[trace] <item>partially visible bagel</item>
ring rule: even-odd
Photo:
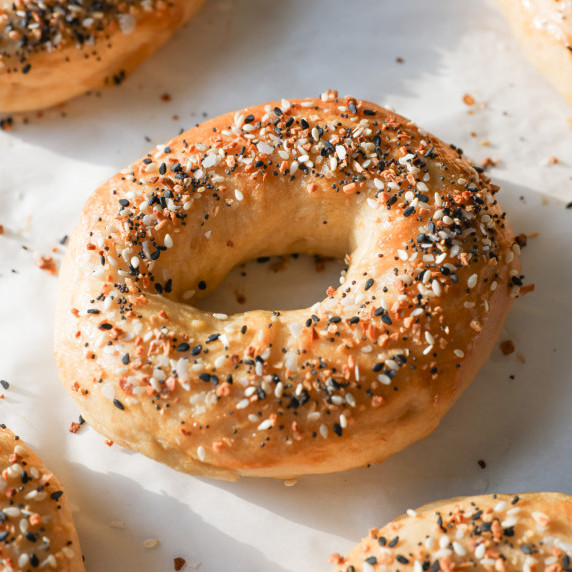
[[[497,0],[526,56],[560,93],[568,103],[572,106],[572,0]]]
[[[518,495],[488,495],[455,498],[426,505],[416,510],[411,510],[380,529],[375,528],[345,557],[336,554],[331,558],[337,572],[426,571],[436,572],[442,571],[533,572],[561,572],[570,570],[572,554],[572,497],[555,493],[529,493]]]
[[[339,471],[380,461],[432,432],[487,358],[521,284],[518,248],[494,193],[499,189],[467,162],[457,148],[445,144],[406,119],[372,103],[329,95],[323,99],[287,100],[251,107],[213,119],[162,145],[102,185],[87,202],[62,264],[56,318],[55,353],[60,375],[88,423],[114,441],[186,472],[213,477],[264,476],[287,478],[303,474]],[[255,257],[294,252],[315,253],[347,259],[349,266],[337,289],[331,286],[313,307],[287,311],[255,311],[229,316],[199,311],[192,301],[217,286],[234,266]]]
[[[127,73],[166,42],[176,30],[185,23],[200,9],[205,0],[86,0],[82,3],[62,0],[0,0],[0,112],[20,112],[49,107],[90,90],[122,82]]]
[[[62,486],[58,479],[44,466],[40,458],[4,425],[0,425],[0,568],[2,572],[57,569],[62,572],[79,572],[84,571],[83,559],[78,537],[73,521],[70,507]]]

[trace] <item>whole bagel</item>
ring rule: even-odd
[[[525,54],[538,70],[545,75],[550,82],[564,98],[568,104],[572,106],[572,0],[497,0],[509,23],[514,34]]]
[[[336,554],[332,558],[337,572],[423,571],[454,570],[497,571],[532,571],[561,572],[569,569],[572,556],[572,497],[555,493],[528,493],[517,495],[487,495],[455,498],[429,504],[415,510],[410,510],[381,529],[374,528],[345,558]]]
[[[183,25],[200,9],[205,0],[87,0],[80,2],[59,0],[0,0],[0,112],[19,112],[45,108],[59,103],[90,90],[122,82],[126,74],[167,41],[176,29]]]
[[[85,570],[79,540],[73,521],[70,507],[61,484],[58,480],[43,464],[40,458],[4,425],[0,425],[0,524],[0,567],[3,572],[56,569],[62,572],[80,572]]]
[[[520,284],[517,246],[494,196],[496,188],[464,159],[460,150],[443,143],[405,119],[373,104],[330,94],[320,99],[272,102],[212,119],[162,145],[102,185],[87,202],[62,264],[57,307],[55,354],[61,377],[89,424],[114,441],[188,473],[231,479],[240,475],[284,477],[344,470],[380,461],[430,433],[487,359]],[[230,316],[208,313],[191,306],[194,299],[214,289],[234,266],[252,258],[293,252],[345,257],[349,265],[339,288],[330,287],[322,302],[296,311],[253,311]]]

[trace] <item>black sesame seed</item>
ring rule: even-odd
[[[388,545],[391,548],[395,547],[398,544],[399,540],[399,536],[397,536],[391,540]]]
[[[341,437],[342,435],[342,428],[340,424],[336,423],[334,423],[333,428],[335,434]]]
[[[366,282],[365,287],[366,292],[368,290],[372,287],[374,283],[374,279],[373,278],[369,278]]]
[[[375,556],[371,556],[367,558],[366,557],[365,562],[371,565],[373,565],[377,564],[377,559]]]
[[[165,175],[167,168],[166,164],[165,163],[161,163],[160,168],[159,166],[159,171],[160,175]]]
[[[357,108],[355,104],[356,103],[350,102],[348,106],[349,111],[353,114],[357,114]]]
[[[390,317],[387,313],[383,313],[385,314],[382,314],[381,319],[385,324],[390,325],[392,324],[392,321]]]
[[[202,350],[202,345],[195,345],[191,350],[191,354],[192,356],[196,356],[200,354]]]
[[[123,410],[124,410],[124,406],[123,405],[118,399],[114,399],[113,402],[113,403],[118,409]]]
[[[3,389],[8,390],[10,386],[9,382],[5,380],[0,380],[0,385],[1,385]],[[1,523],[1,519],[0,521]]]
[[[122,362],[124,365],[128,365],[130,361],[130,358],[129,353],[126,353],[122,358]]]
[[[244,121],[245,124],[248,124],[254,121],[255,118],[254,115],[251,114],[247,116],[246,117]]]
[[[398,554],[397,556],[396,554],[396,560],[402,564],[408,564],[409,562],[409,560],[407,558],[402,555]]]
[[[387,200],[386,205],[389,209],[396,203],[398,199],[397,195],[393,195]]]
[[[205,290],[207,286],[205,281],[204,280],[200,280],[198,284],[198,288],[201,290]]]
[[[411,207],[407,207],[403,212],[403,216],[405,217],[407,217],[409,216],[415,212],[415,208],[413,206],[409,206]]]
[[[38,540],[39,536],[39,535],[28,531],[28,532],[25,533],[25,535],[28,541],[32,542],[36,542]]]
[[[56,491],[50,494],[50,498],[55,501],[59,501],[59,500],[63,494],[63,491]]]
[[[183,342],[179,344],[176,349],[180,352],[185,352],[189,350],[190,349],[190,345],[188,344],[189,343]]]

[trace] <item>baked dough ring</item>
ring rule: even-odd
[[[572,0],[497,0],[500,6],[508,20],[512,30],[527,57],[547,78],[568,103],[572,106]]]
[[[455,498],[426,505],[399,517],[381,529],[373,529],[345,558],[338,555],[332,557],[337,572],[361,572],[447,570],[501,571],[506,572],[519,571],[556,572],[570,569],[572,554],[572,497],[554,493],[529,493],[518,495],[488,495]]]
[[[59,103],[90,90],[121,82],[128,73],[169,39],[175,30],[184,24],[200,9],[205,0],[112,0],[76,2],[65,0],[0,0],[0,112],[19,112],[45,108]]]
[[[431,432],[487,359],[520,283],[516,244],[494,196],[496,188],[464,160],[460,151],[421,130],[407,120],[376,105],[330,94],[322,99],[277,102],[245,109],[210,120],[161,146],[101,186],[88,200],[62,265],[57,310],[55,353],[61,378],[74,397],[85,419],[106,437],[185,472],[228,479],[243,475],[288,478],[307,473],[340,471],[382,460]],[[294,252],[317,253],[349,260],[344,283],[311,308],[282,312],[256,311],[227,316],[200,311],[188,303],[215,288],[235,265],[256,257]]]
[[[61,483],[43,464],[40,458],[34,453],[4,425],[0,425],[0,528],[0,569],[5,572],[35,569],[50,570],[56,569],[62,572],[80,572],[85,570],[77,532],[74,525],[70,508]]]

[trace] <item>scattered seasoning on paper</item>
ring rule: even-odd
[[[515,346],[512,340],[505,340],[500,343],[500,348],[504,356],[512,354],[515,350]]]
[[[182,570],[185,566],[186,565],[186,561],[185,559],[180,557],[176,557],[175,559],[174,557],[174,570],[178,571]]]
[[[463,101],[466,105],[471,106],[475,104],[476,102],[474,98],[474,97],[469,94],[465,94],[463,97]]]
[[[143,546],[148,549],[156,548],[159,544],[159,540],[154,538],[149,538],[143,541]]]
[[[57,271],[56,264],[53,258],[40,255],[36,260],[35,263],[38,268],[47,272],[52,275],[56,275]]]
[[[486,467],[486,462],[483,460],[481,459],[477,461],[478,464],[481,469],[485,469]]]
[[[81,424],[76,422],[71,422],[70,426],[68,430],[69,432],[74,434],[78,432],[80,429],[81,428]]]
[[[12,129],[13,125],[13,118],[11,117],[7,117],[3,118],[0,118],[0,130],[8,131]]]

